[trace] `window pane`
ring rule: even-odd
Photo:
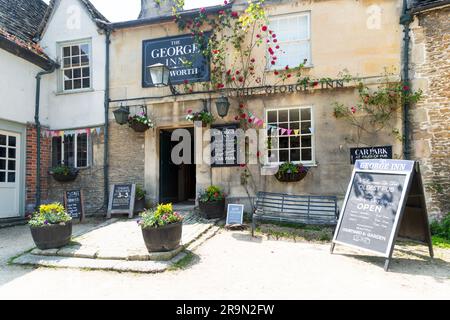
[[[83,134],[79,134],[77,137],[77,167],[86,167],[88,163],[87,162],[87,150],[88,146],[87,141],[87,134],[85,133]]]
[[[71,90],[73,89],[72,82],[70,79],[69,81],[65,81],[64,84],[64,90]]]
[[[64,80],[69,80],[73,78],[72,70],[65,70],[64,73]]]
[[[312,140],[311,136],[304,136],[303,138],[302,136],[301,143],[302,144],[301,147],[303,148],[307,147],[311,147],[312,145]]]
[[[11,171],[15,171],[16,169],[16,161],[14,160],[9,160],[8,163],[8,170]]]
[[[311,110],[309,109],[301,109],[301,120],[303,121],[307,121],[311,120]]]
[[[300,137],[298,136],[296,137],[291,137],[290,140],[290,147],[293,148],[300,148]]]
[[[268,155],[269,153],[269,162],[271,162],[275,163],[279,162],[278,159],[278,151],[276,150],[269,150]]]
[[[277,121],[277,111],[269,111],[268,114],[268,123],[276,123]]]
[[[80,89],[81,87],[81,80],[74,80],[73,85],[73,89]]]
[[[6,145],[7,138],[6,135],[0,135],[0,145]]]
[[[64,47],[63,50],[63,57],[69,57],[71,55],[70,52],[70,47]]]
[[[0,159],[1,157],[6,158],[6,147],[0,147]]]
[[[6,174],[5,172],[1,172],[0,170],[0,182],[6,182]]]
[[[84,79],[83,80],[83,88],[90,88],[90,79],[88,78]]]
[[[64,58],[63,65],[64,68],[68,68],[71,67],[71,59],[69,58]]]
[[[72,46],[72,56],[79,55],[80,55],[80,50],[79,46]]]
[[[281,122],[285,122],[289,121],[288,118],[288,114],[289,114],[288,110],[281,110],[283,111],[279,111],[279,120],[277,121]]]
[[[300,155],[300,149],[293,149],[295,150],[291,150],[291,157],[290,161],[292,162],[299,161],[301,160]]]
[[[55,167],[61,164],[61,146],[62,138],[60,137],[53,137],[52,140],[52,165]]]
[[[302,149],[301,156],[301,161],[312,161],[312,154],[311,149]]]
[[[73,69],[73,78],[81,78],[81,69],[79,68],[75,69]]]
[[[82,71],[82,76],[85,77],[89,77],[90,75],[90,68],[86,67],[88,68],[83,68]]]
[[[282,162],[288,162],[289,160],[289,151],[287,150],[281,150],[279,151],[280,157],[279,161]]]
[[[81,64],[82,66],[89,65],[89,57],[85,55],[84,55],[82,56],[81,57]]]
[[[6,170],[6,160],[0,160],[0,170]]]
[[[80,57],[72,57],[72,66],[75,67],[80,66]]]
[[[287,122],[285,123],[280,123],[278,124],[279,128],[288,129],[289,129],[289,123]],[[281,130],[279,134],[281,135]]]
[[[294,123],[290,123],[290,129],[294,130],[298,130],[300,127],[300,123],[298,122],[292,122]]]
[[[312,133],[310,129],[311,127],[311,123],[309,122],[303,122],[301,125],[301,133],[304,134],[308,134]]]
[[[279,148],[289,148],[289,138],[287,137],[280,137],[279,140]]]
[[[8,182],[10,183],[14,183],[15,181],[16,174],[13,172],[9,172],[8,175]]]
[[[89,46],[88,44],[84,44],[82,45],[81,46],[81,54],[88,55],[89,55]]]
[[[16,157],[16,149],[10,148],[8,150],[8,158],[13,159],[17,158]]]
[[[15,147],[16,145],[16,137],[11,136],[8,138],[9,142],[9,146],[11,147]]]
[[[73,135],[69,135],[64,137],[64,164],[71,167],[75,166],[74,159],[74,137]]]
[[[291,122],[295,121],[299,121],[299,110],[297,109],[293,109],[289,111],[290,115],[290,117],[289,121]]]

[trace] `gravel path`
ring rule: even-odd
[[[27,227],[0,229],[0,299],[24,298],[29,299],[202,299],[370,299],[450,299],[450,250],[436,249],[436,258],[433,262],[426,256],[426,248],[421,246],[398,246],[390,273],[383,272],[383,258],[370,256],[338,246],[334,255],[329,255],[329,244],[298,243],[249,237],[248,232],[238,232],[222,231],[197,249],[193,263],[188,269],[157,274],[140,274],[64,269],[29,268],[6,265],[9,258],[34,246]]]

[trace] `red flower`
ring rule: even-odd
[[[242,168],[246,167],[246,164],[240,164],[241,169]]]
[[[410,87],[406,85],[403,87],[404,92],[405,91],[409,91],[410,89]]]
[[[278,45],[277,44],[276,49],[280,49],[280,46]]]
[[[225,0],[224,3],[224,5],[227,5],[228,3],[229,2]]]
[[[237,79],[234,77],[232,77],[231,80],[234,81]]]
[[[240,117],[243,119],[246,119],[247,115],[244,113],[242,114],[241,115]]]
[[[232,12],[231,16],[234,18],[237,18],[238,17],[238,13],[236,12]]]
[[[220,83],[218,84],[217,85],[218,90],[219,89],[224,88],[224,84]]]
[[[245,81],[244,80],[244,78],[243,77],[239,77],[238,81],[241,82]]]
[[[235,118],[235,121],[237,121],[239,120],[239,116],[235,116],[234,120]]]
[[[241,103],[239,106],[240,109],[243,109],[244,108],[244,104]]]
[[[276,62],[274,60],[270,62],[272,63],[270,64],[275,65]]]
[[[275,33],[271,35],[273,36],[271,37],[276,38],[276,34]]]
[[[293,75],[289,74],[288,73],[287,78],[291,78],[291,76]]]
[[[205,12],[206,14],[206,9],[205,8],[201,8],[200,13],[204,14]]]
[[[220,10],[219,13],[219,15],[224,15],[225,12],[222,10]]]
[[[192,109],[190,109],[186,111],[188,112],[186,113],[191,114],[192,113]]]
[[[186,78],[184,81],[184,84],[188,84],[189,82]]]
[[[275,76],[276,75],[279,75],[279,72],[278,71],[274,71]]]
[[[268,50],[271,55],[275,54],[274,53],[273,49],[270,47],[269,46]]]
[[[356,111],[356,107],[353,106],[351,109],[351,111],[354,115],[355,114],[357,110]]]
[[[256,37],[259,38],[261,37],[260,34],[257,34]]]
[[[252,57],[251,62],[254,63],[255,61],[254,57],[253,59]]]
[[[279,40],[275,39],[273,41],[274,43],[278,43],[276,42]]]
[[[285,70],[289,70],[289,66],[287,65],[285,68]]]
[[[237,74],[235,75],[239,75],[240,73],[240,71],[238,69],[235,73]]]
[[[231,74],[231,70],[228,70],[226,74],[229,75]]]
[[[248,121],[250,123],[254,122],[253,121],[253,120],[249,118]]]
[[[314,81],[313,84],[313,86],[316,86],[320,83],[318,81]]]
[[[263,26],[262,28],[262,32],[263,30],[264,32],[268,30],[268,27],[267,26]]]

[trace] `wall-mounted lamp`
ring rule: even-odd
[[[229,111],[230,105],[230,103],[227,97],[223,96],[222,96],[218,98],[216,102],[216,106],[219,116],[223,118],[227,116]]]
[[[154,64],[147,67],[149,70],[153,85],[156,87],[162,87],[169,86],[171,91],[173,95],[178,95],[179,93],[171,83],[170,78],[170,70],[166,65],[159,63],[155,64]]]
[[[115,119],[118,124],[122,125],[127,124],[130,113],[129,107],[126,107],[121,105],[119,109],[118,109],[113,112]]]

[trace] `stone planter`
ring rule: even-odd
[[[275,175],[276,179],[281,182],[297,182],[302,180],[306,177],[307,173],[307,171],[303,171],[305,172],[293,173],[285,173],[277,172]]]
[[[221,218],[225,217],[225,199],[224,199],[220,201],[202,202],[199,203],[199,207],[202,217],[206,218],[207,219],[212,219]]]
[[[148,130],[149,129],[148,125],[138,122],[132,122],[131,121],[130,126],[135,132],[139,132],[142,133]]]
[[[166,252],[174,250],[179,247],[181,241],[182,233],[182,222],[171,224],[162,227],[156,228],[142,228],[142,232],[145,244],[149,252]]]
[[[62,225],[50,225],[42,227],[30,227],[32,237],[37,247],[42,250],[53,249],[60,248],[66,245],[70,242],[72,234],[72,222],[70,221]]]
[[[145,211],[146,207],[145,209],[146,204],[145,197],[144,198],[135,200],[134,213],[137,214],[142,212]]]

